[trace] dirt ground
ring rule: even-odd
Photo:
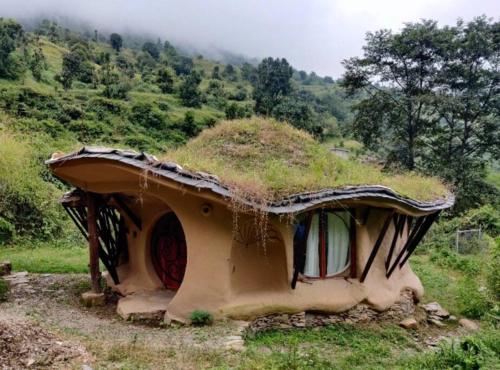
[[[25,368],[80,368],[84,365],[94,366],[96,354],[109,356],[131,345],[146,345],[150,348],[177,350],[185,352],[190,349],[197,351],[223,349],[225,339],[234,332],[233,322],[219,322],[209,328],[200,328],[184,326],[166,328],[124,321],[115,314],[116,302],[112,295],[107,297],[106,307],[94,308],[84,308],[79,301],[79,297],[82,292],[88,290],[88,276],[73,274],[30,274],[20,276],[12,282],[8,301],[0,304],[0,369]]]
[[[8,300],[0,304],[0,369],[80,369],[87,370],[104,368],[123,369],[152,368],[156,368],[179,369],[196,369],[216,366],[229,362],[235,364],[239,362],[241,354],[227,349],[228,341],[234,340],[239,328],[237,323],[232,321],[217,322],[209,327],[175,326],[167,327],[123,320],[116,313],[117,297],[109,291],[106,296],[106,305],[102,307],[86,308],[80,302],[81,293],[90,289],[88,275],[74,274],[35,274],[17,273],[10,277],[10,290]],[[421,329],[410,333],[418,346],[433,348],[440,340],[449,340],[464,333],[457,325],[443,329],[425,324]],[[424,312],[420,307],[414,314],[416,318]]]

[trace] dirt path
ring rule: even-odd
[[[64,340],[75,348],[80,348],[80,353],[75,352],[80,358],[68,355],[68,365],[78,363],[92,363],[92,354],[81,349],[83,345],[91,348],[90,352],[99,352],[99,346],[108,345],[118,347],[133,344],[146,344],[150,348],[182,350],[190,349],[197,350],[219,350],[224,347],[227,337],[234,334],[235,326],[230,322],[217,323],[209,328],[198,328],[185,326],[164,328],[144,325],[124,321],[115,314],[116,300],[112,296],[108,297],[106,306],[98,308],[84,308],[79,302],[80,293],[88,289],[88,276],[72,274],[20,274],[11,284],[9,300],[0,305],[0,333],[2,332],[1,323],[15,322],[20,329],[32,327],[43,331],[44,335],[52,338],[54,342]],[[52,367],[61,368],[61,361],[55,361]],[[25,358],[35,366],[32,358]],[[25,345],[35,345],[31,342]],[[4,328],[4,332],[10,330]]]

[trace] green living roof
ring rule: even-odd
[[[420,201],[433,201],[449,197],[450,193],[443,183],[436,178],[422,176],[414,173],[398,174],[389,174],[374,166],[361,163],[355,160],[342,159],[320,144],[310,135],[285,123],[254,117],[249,119],[224,121],[212,128],[204,130],[200,135],[178,149],[166,153],[160,160],[175,162],[187,170],[205,172],[216,175],[221,183],[239,196],[269,202],[299,193],[342,188],[350,186],[379,185],[388,187],[400,195]]]

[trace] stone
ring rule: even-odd
[[[449,312],[440,306],[440,304],[436,302],[432,302],[422,306],[427,313],[444,318],[446,318],[450,316]]]
[[[105,298],[104,293],[97,293],[90,291],[88,292],[83,292],[81,296],[81,303],[87,307],[103,306],[105,303]]]
[[[447,320],[450,321],[455,322],[457,321],[457,317],[453,315],[450,315]]]
[[[29,282],[28,273],[25,271],[21,272],[13,273],[12,274],[4,276],[4,280],[8,282],[10,286],[24,286],[28,284]]]
[[[245,349],[244,344],[244,340],[240,339],[239,340],[235,340],[229,341],[225,343],[225,348],[229,350],[238,351],[242,351]]]
[[[416,329],[418,326],[418,322],[412,317],[410,317],[403,320],[399,323],[400,326],[406,329]]]
[[[243,334],[249,327],[251,323],[247,321],[239,320],[235,320],[234,323],[236,327],[235,332],[238,334]]]
[[[237,340],[242,340],[242,337],[238,335],[234,335],[226,337],[226,341],[229,342]]]
[[[10,261],[5,261],[0,263],[0,276],[10,275],[10,274],[12,270],[12,266]]]
[[[443,327],[445,326],[443,322],[439,320],[430,318],[429,320],[428,318],[428,322],[434,325],[439,327]]]
[[[131,294],[119,299],[117,306],[117,314],[125,320],[133,318],[137,320],[159,320],[163,317],[164,322],[166,322],[165,317],[166,309],[175,293],[168,290],[160,290],[156,291],[147,291]]]
[[[471,320],[463,318],[459,320],[459,324],[468,330],[473,331],[479,330],[479,325],[475,322]]]

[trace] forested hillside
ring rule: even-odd
[[[221,120],[248,117],[254,114],[265,114],[293,124],[312,133],[319,139],[340,137],[340,130],[349,120],[349,101],[339,86],[331,78],[294,70],[285,59],[266,59],[257,65],[241,61],[240,65],[224,64],[205,59],[202,55],[190,56],[178,50],[167,41],[148,40],[141,36],[112,34],[68,29],[46,19],[27,29],[14,20],[1,19],[0,24],[0,155],[0,196],[0,222],[4,239],[10,239],[13,235],[45,238],[57,233],[65,219],[55,201],[65,186],[48,174],[42,162],[55,151],[68,151],[83,145],[102,145],[133,149],[158,154],[184,143],[203,129],[214,125]]]

